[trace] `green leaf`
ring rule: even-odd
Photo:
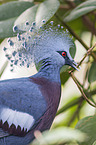
[[[88,76],[88,82],[91,83],[95,81],[96,81],[96,62],[93,62],[90,68]]]
[[[56,12],[58,9],[60,4],[58,0],[47,0],[45,1],[39,5],[36,16],[36,23],[40,26],[41,26],[41,22],[43,19],[47,22]]]
[[[28,31],[29,30],[31,25],[33,24],[31,23],[35,21],[35,19],[37,11],[39,5],[36,5],[32,7],[23,12],[16,20],[14,25],[18,25],[18,28],[23,31],[26,31],[24,30]],[[26,28],[25,24],[27,20],[29,23],[29,24]]]
[[[71,11],[69,15],[67,15],[64,19],[65,22],[68,22],[78,18],[96,9],[96,0],[90,0],[82,3]]]
[[[32,6],[34,4],[30,2],[25,2],[23,1],[19,2],[13,1],[15,2],[11,2],[1,5],[0,8],[0,21],[1,19],[0,24],[0,38],[2,38],[11,37],[15,35],[15,32],[14,34],[13,29],[14,23],[18,15],[19,15],[26,9]]]
[[[64,127],[60,127],[58,128],[50,130],[52,131],[47,131],[43,132],[42,137],[41,135],[41,139],[38,135],[39,139],[38,138],[39,142],[36,140],[35,139],[32,143],[32,145],[36,145],[40,144],[43,145],[48,144],[46,145],[51,145],[56,144],[54,145],[67,142],[73,142],[74,140],[80,142],[84,141],[86,137],[87,136],[83,133],[77,130],[71,129],[73,128]]]
[[[72,44],[73,44],[69,50],[70,53],[73,59],[75,56],[76,50],[76,46],[73,40],[72,39]]]
[[[42,20],[45,20],[47,22],[56,12],[59,7],[59,3],[60,4],[58,0],[47,0],[42,3],[38,5],[36,5],[28,9],[23,13],[19,16],[15,22],[15,26],[16,24],[20,30],[25,31],[25,30],[28,31],[30,27],[31,25],[32,27],[32,22],[33,22],[35,21],[38,27],[43,25]],[[30,22],[29,23],[29,25],[27,26],[25,26],[26,21]]]
[[[12,37],[14,35],[13,30],[13,26],[16,19],[17,18],[12,18],[4,21],[0,21],[0,40],[1,38]]]
[[[0,5],[0,21],[8,19],[19,16],[20,14],[28,8],[33,6],[33,3],[31,2],[17,1],[12,1],[14,2],[10,2]]]
[[[68,72],[62,72],[60,75],[61,80],[61,84],[65,85],[64,84],[66,83],[70,76]]]
[[[88,136],[88,137],[85,143],[81,145],[91,145],[95,142],[93,141],[96,141],[96,115],[93,116],[89,116],[82,119],[77,123],[76,128],[77,129],[78,129],[83,132],[87,134]]]

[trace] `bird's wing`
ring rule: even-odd
[[[4,131],[8,131],[8,133],[16,135],[23,136],[29,131],[34,124],[36,120],[35,119],[33,116],[27,113],[18,111],[8,108],[4,107],[5,106],[0,106],[0,126]]]
[[[28,78],[24,78],[22,79],[16,79],[5,81],[1,81],[0,84],[0,129],[1,127],[3,131],[2,131],[0,136],[5,135],[4,133],[7,132],[7,133],[19,136],[23,136],[37,123],[39,119],[46,111],[46,102],[40,91],[38,87],[35,83],[29,81]]]

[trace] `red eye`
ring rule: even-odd
[[[66,56],[66,52],[62,52],[62,56]]]

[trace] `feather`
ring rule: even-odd
[[[35,121],[33,117],[34,116],[32,116],[27,113],[25,113],[14,110],[7,108],[2,108],[0,111],[0,120],[2,120],[3,124],[2,122],[3,129],[4,127],[4,123],[6,123],[7,121],[9,129],[12,125],[16,125],[15,126],[17,130],[18,126],[20,126],[22,131],[24,127],[24,131],[25,130],[29,131],[30,129],[33,125]]]

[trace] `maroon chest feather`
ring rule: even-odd
[[[42,94],[46,100],[47,104],[47,109],[43,116],[40,118],[40,122],[39,123],[36,127],[35,130],[38,130],[43,131],[47,129],[49,129],[56,114],[60,99],[61,88],[60,83],[48,81],[50,80],[43,78],[30,78],[31,81],[38,85],[39,88]]]

